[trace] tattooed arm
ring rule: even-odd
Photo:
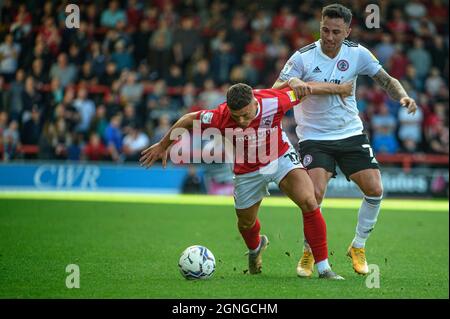
[[[373,80],[381,86],[390,96],[393,99],[400,102],[402,106],[407,107],[409,113],[415,114],[417,107],[416,102],[410,97],[408,95],[401,84],[398,80],[392,77],[382,68],[373,76]]]

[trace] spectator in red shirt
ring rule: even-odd
[[[103,160],[107,156],[108,152],[105,146],[102,142],[100,137],[97,133],[93,132],[90,136],[88,145],[87,143],[83,150],[84,157],[88,160],[93,161],[98,161]]]
[[[59,31],[56,26],[53,18],[49,17],[44,20],[43,26],[39,32],[39,35],[42,36],[43,40],[46,44],[49,50],[52,54],[53,56],[57,56],[57,55],[59,51],[59,46],[61,41],[61,37]]]
[[[158,18],[159,12],[159,11],[157,7],[147,7],[149,8],[145,8],[145,13],[144,11],[143,19],[147,21],[149,25],[149,27],[152,31],[156,29],[157,29],[158,25],[159,17]]]
[[[426,127],[425,131],[425,135],[426,143],[428,147],[430,152],[440,154],[449,154],[449,130],[448,126],[445,126],[443,122],[440,118],[436,118],[435,122],[431,126]]]
[[[397,45],[396,48],[395,52],[391,57],[387,65],[387,69],[388,69],[390,75],[395,78],[400,80],[404,78],[406,74],[407,68],[408,63],[409,65],[409,61],[407,57],[403,52],[403,47],[402,49],[401,45]]]
[[[296,29],[298,25],[298,18],[292,12],[291,8],[288,6],[285,6],[281,7],[280,12],[273,18],[272,23],[272,27],[275,29],[280,29],[288,33],[292,32],[291,31]]]
[[[135,29],[137,29],[143,16],[142,4],[140,2],[139,4],[137,0],[129,0],[126,12],[128,25],[132,26]]]
[[[27,11],[27,8],[25,4],[21,4],[19,7],[18,12],[14,19],[14,21],[10,28],[10,31],[15,35],[19,33],[21,34],[19,37],[27,36],[31,30],[32,26],[32,18],[31,14]]]
[[[428,15],[428,19],[429,18],[435,22],[438,28],[438,29],[446,27],[445,26],[446,22],[448,18],[448,6],[445,6],[442,0],[433,0],[431,6],[427,6]],[[443,30],[438,30],[441,31],[445,31]]]
[[[253,55],[253,64],[255,68],[259,71],[263,71],[265,67],[266,51],[266,46],[262,41],[261,36],[259,33],[255,33],[252,38],[252,41],[246,45],[246,53],[249,53]]]
[[[402,11],[399,9],[394,9],[393,12],[393,16],[387,24],[387,28],[393,33],[395,34],[399,34],[409,32],[410,28],[407,22],[404,20]]]

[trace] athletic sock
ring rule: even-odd
[[[326,271],[331,269],[331,266],[329,264],[328,259],[326,259],[321,261],[317,263],[316,264],[317,268],[319,273],[322,273]]]
[[[239,230],[247,246],[250,251],[254,251],[258,249],[259,248],[260,240],[259,231],[260,233],[260,224],[258,219],[256,219],[255,224],[250,229],[240,230],[242,229]]]
[[[306,237],[304,234],[304,250],[305,250],[311,253],[312,251],[310,246],[307,240],[306,241]],[[320,210],[321,209],[321,205],[319,205]]]
[[[316,263],[320,262],[328,258],[328,253],[326,233],[326,224],[324,220],[319,207],[311,212],[303,214],[304,231],[305,237],[311,249]]]
[[[260,239],[259,243],[255,249],[249,249],[249,253],[252,254],[254,254],[258,252],[260,248],[261,244],[261,240]]]
[[[364,196],[358,215],[358,220],[355,237],[351,245],[356,248],[364,248],[367,240],[377,221],[379,213],[382,196],[378,197],[374,197]]]

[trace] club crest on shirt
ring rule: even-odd
[[[306,167],[310,164],[312,163],[313,159],[312,155],[308,154],[304,156],[303,161],[303,165]]]
[[[266,116],[261,119],[260,127],[270,128],[272,126],[274,118],[274,117],[273,113],[272,115]]]
[[[201,115],[201,122],[204,124],[210,124],[212,120],[213,116],[213,113],[211,112],[203,112]]]
[[[345,60],[339,60],[337,63],[337,68],[341,71],[346,71],[349,67],[349,63]]]

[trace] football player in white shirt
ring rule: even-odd
[[[353,15],[349,9],[339,4],[333,4],[323,8],[319,40],[295,52],[285,65],[273,87],[279,89],[289,86],[300,96],[308,95],[293,109],[297,125],[296,130],[299,140],[299,151],[303,164],[307,168],[315,188],[316,200],[321,204],[330,178],[336,177],[336,163],[350,181],[354,181],[365,195],[359,211],[355,236],[346,253],[352,260],[354,270],[360,274],[368,274],[368,268],[365,252],[365,243],[377,220],[383,193],[383,188],[378,164],[367,137],[363,132],[363,124],[359,117],[354,94],[342,100],[339,95],[314,95],[314,89],[305,82],[332,82],[337,84],[349,81],[356,82],[357,75],[369,75],[395,100],[408,109],[408,113],[415,113],[417,107],[415,102],[406,92],[398,80],[390,76],[381,66],[375,56],[363,46],[346,40],[351,31],[350,24]],[[310,277],[314,270],[314,260],[306,240],[304,252],[297,266],[297,274],[301,277]]]

